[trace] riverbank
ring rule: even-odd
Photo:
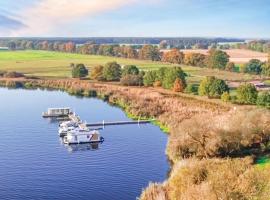
[[[270,115],[269,110],[256,108],[251,106],[236,106],[189,95],[173,93],[162,89],[140,87],[128,87],[103,83],[93,83],[86,81],[67,79],[60,80],[10,79],[0,79],[0,85],[7,87],[22,87],[30,89],[41,88],[62,90],[74,95],[98,97],[122,108],[132,117],[150,118],[154,118],[167,129],[169,129],[169,139],[166,151],[168,158],[173,162],[173,170],[168,180],[162,184],[151,184],[149,188],[142,194],[141,200],[158,199],[159,195],[165,199],[187,199],[190,195],[205,193],[205,198],[198,199],[217,199],[220,195],[226,199],[241,199],[260,197],[267,194],[269,187],[269,181],[264,169],[257,169],[254,165],[254,158],[269,149],[270,123]],[[239,186],[239,183],[245,185],[245,190]],[[190,182],[180,182],[185,179]],[[177,198],[180,194],[185,194],[180,197]]]

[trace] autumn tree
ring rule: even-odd
[[[181,79],[183,87],[184,90],[186,86],[185,75],[183,71],[180,67],[173,67],[171,68],[164,68],[164,75],[161,82],[162,82],[162,87],[166,89],[172,89],[174,85],[176,79]]]
[[[101,65],[96,65],[98,66],[93,67],[91,71],[91,74],[90,75],[91,79],[100,81],[104,80],[103,73],[103,68],[105,68]]]
[[[215,68],[224,70],[225,69],[227,64],[229,61],[229,56],[226,52],[220,51],[222,50],[211,49],[209,52],[209,54],[207,60],[207,66],[210,68]]]
[[[185,53],[184,63],[187,65],[202,67],[205,67],[206,63],[206,56],[204,54],[196,53],[187,53],[186,55]]]
[[[182,80],[183,79],[177,78],[174,83],[173,90],[175,92],[183,92],[185,88],[185,85]]]
[[[76,50],[76,46],[74,42],[69,42],[65,44],[65,51],[70,53],[74,53]]]
[[[184,62],[184,54],[177,49],[174,49],[170,51],[164,53],[162,57],[162,61],[165,62],[177,64],[180,64]]]
[[[139,54],[139,59],[145,60],[160,61],[161,59],[161,54],[159,50],[156,46],[150,45],[145,45],[140,49]]]

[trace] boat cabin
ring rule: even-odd
[[[57,117],[68,116],[69,114],[73,114],[72,113],[70,108],[49,108],[48,111],[43,113],[43,117]]]

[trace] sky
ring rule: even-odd
[[[225,37],[248,38],[256,39],[263,38],[270,38],[270,0],[0,0],[0,37],[89,37]]]

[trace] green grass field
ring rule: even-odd
[[[15,71],[23,73],[27,75],[44,77],[59,78],[70,77],[70,63],[81,63],[85,64],[89,68],[90,68],[96,65],[103,65],[108,62],[115,61],[122,65],[128,65],[132,64],[137,66],[141,69],[146,70],[152,70],[157,69],[161,67],[165,67],[174,66],[174,65],[165,63],[121,58],[111,57],[92,55],[85,55],[65,53],[56,52],[40,51],[7,51],[3,52],[0,52],[0,70],[5,71]],[[205,76],[215,76],[222,79],[231,80],[245,80],[254,78],[254,76],[209,69],[205,68],[194,67],[188,66],[181,66],[185,72],[189,75],[188,82],[197,83]]]

